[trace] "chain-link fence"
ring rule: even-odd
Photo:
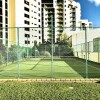
[[[39,28],[41,27],[17,27],[15,28],[0,28],[0,78],[8,79],[9,78],[19,78],[23,79],[28,78],[36,78],[34,79],[41,78],[58,78],[56,79],[65,78],[100,78],[100,28],[96,28],[90,29],[85,27],[83,30],[79,28],[74,28],[74,30],[71,29],[73,28],[63,27],[45,27]]]

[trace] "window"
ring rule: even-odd
[[[41,31],[38,32],[41,33]]]
[[[5,10],[5,16],[8,16],[8,12],[9,11]]]
[[[5,18],[5,23],[8,24],[8,18]]]
[[[30,44],[30,41],[25,40],[25,44]]]
[[[2,1],[0,0],[0,7],[2,7]]]
[[[6,29],[5,27],[5,31],[8,31],[8,25],[5,25]]]
[[[38,8],[38,11],[40,11],[40,8]]]
[[[41,36],[39,36],[39,39],[41,39]]]
[[[2,16],[0,16],[0,21],[2,24]]]
[[[37,19],[35,16],[34,19]]]
[[[38,19],[38,22],[40,22],[40,19]]]
[[[38,2],[38,5],[40,5],[40,2]]]
[[[38,13],[38,16],[40,16],[40,13]]]
[[[0,15],[2,15],[2,8],[0,8]]]
[[[8,38],[8,33],[6,31],[5,38]]]
[[[30,28],[25,28],[25,31],[30,31]]]
[[[25,19],[24,23],[28,25],[30,24],[28,20],[27,22]]]
[[[29,18],[29,15],[28,14],[24,14],[24,17]]]
[[[25,34],[25,37],[30,38],[30,35],[29,34]]]
[[[5,5],[5,9],[8,9],[8,6],[6,2]]]
[[[3,35],[1,31],[0,34],[0,38],[3,38]]]
[[[24,0],[24,3],[27,5],[29,5],[29,2],[26,0]]]
[[[24,8],[25,11],[29,12],[29,8],[25,7]]]
[[[2,26],[2,24],[0,24],[0,29]]]

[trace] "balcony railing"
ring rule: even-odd
[[[58,5],[56,6],[63,6],[63,3],[61,2],[56,4]]]
[[[58,11],[57,14],[63,14],[63,11]]]

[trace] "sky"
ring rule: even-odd
[[[74,0],[80,3],[81,7],[81,19],[87,19],[91,22],[93,22],[93,26],[96,27],[100,27],[100,0]]]

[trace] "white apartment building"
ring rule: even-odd
[[[42,41],[48,41],[51,35],[50,36],[51,32],[53,33],[54,41],[55,42],[57,42],[58,35],[62,34],[65,30],[66,33],[70,31],[71,32],[80,30],[80,28],[75,28],[78,27],[84,27],[82,26],[84,22],[86,24],[88,25],[86,26],[90,26],[88,27],[92,26],[92,23],[87,21],[88,20],[81,20],[81,7],[79,3],[74,0],[42,0],[42,6],[43,20],[42,18],[43,22],[42,25],[45,27],[49,27],[49,28],[45,29],[47,28],[43,29],[43,38],[44,40]],[[55,30],[54,28],[52,32],[51,30],[49,26],[52,26],[51,21],[51,16],[53,16],[53,27],[55,27]],[[81,29],[82,31],[82,28]]]
[[[6,45],[8,45],[8,29],[6,28],[1,28],[4,27],[8,27],[8,0],[0,0],[0,43],[2,43]]]
[[[19,30],[19,41],[20,45],[25,47],[28,43],[28,47],[33,47],[35,40],[37,43],[38,44],[42,42],[42,32],[41,28],[38,27],[42,27],[41,24],[41,0],[9,0],[9,19],[10,17],[9,21],[10,25],[9,23],[9,27],[20,27]],[[17,36],[18,30],[11,29],[10,31],[10,35],[12,42],[17,42],[18,38]],[[12,37],[13,35],[13,39]]]
[[[31,47],[33,46],[35,41],[38,43],[36,44],[43,43],[46,41],[52,42],[51,41],[51,32],[53,35],[53,41],[56,42],[58,41],[58,35],[60,35],[64,32],[68,33],[72,33],[75,31],[79,31],[81,28],[81,30],[86,26],[93,27],[92,22],[88,22],[88,20],[81,20],[81,8],[79,3],[74,1],[75,0],[0,0],[0,27],[20,27],[19,30],[19,42],[21,46],[27,46]],[[17,32],[18,34],[18,30],[14,28],[10,28],[12,29],[0,29],[0,39],[1,37],[0,41],[4,44],[7,44],[7,39],[5,42],[5,38],[8,38],[9,42],[9,45],[16,44],[18,39]],[[77,27],[82,27],[80,28],[75,28]],[[52,15],[52,19],[51,17]],[[9,32],[9,36],[8,34]],[[42,27],[44,28],[41,28]]]
[[[61,34],[62,34],[63,31],[68,31],[68,30],[72,31],[76,31],[76,28],[75,27],[80,25],[80,23],[79,23],[81,15],[80,4],[76,2],[73,0],[52,0],[50,1],[42,0],[42,7],[43,7],[42,9],[43,15],[45,18],[43,20],[43,25],[44,27],[48,27],[52,25],[51,22],[51,14],[53,17],[53,27],[55,27],[55,30],[54,28],[53,33],[54,41],[57,42],[58,35]],[[46,29],[43,30],[45,30],[43,34],[44,34],[44,41],[47,41],[50,36],[49,35],[51,32],[50,28]],[[66,29],[62,27],[69,27],[71,28],[66,28]]]

